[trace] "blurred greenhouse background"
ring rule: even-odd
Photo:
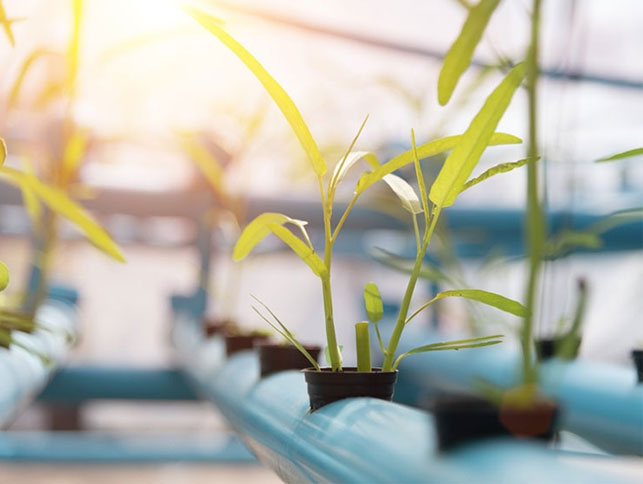
[[[69,359],[70,364],[113,364],[140,367],[170,367],[176,362],[170,338],[169,295],[194,292],[201,268],[198,222],[206,220],[211,201],[207,182],[181,145],[180,133],[195,133],[226,165],[227,180],[234,193],[250,196],[260,211],[276,200],[296,205],[316,201],[316,183],[304,154],[280,112],[246,68],[181,9],[181,2],[166,0],[84,0],[73,101],[66,89],[72,20],[71,0],[6,0],[2,2],[15,42],[0,36],[0,133],[8,146],[7,167],[31,166],[46,179],[63,149],[61,139],[69,119],[86,136],[86,151],[69,192],[90,209],[123,249],[128,264],[115,264],[78,237],[78,230],[65,225],[53,265],[53,278],[81,292],[79,340]],[[504,73],[495,66],[516,64],[527,50],[530,1],[502,1],[474,55],[474,67],[466,71],[448,107],[438,105],[436,93],[440,64],[466,17],[465,2],[450,0],[256,1],[211,1],[202,1],[286,89],[300,109],[329,163],[340,159],[367,114],[369,119],[355,148],[377,152],[382,160],[411,147],[410,127],[420,142],[463,131]],[[542,77],[539,122],[546,209],[569,214],[605,215],[628,208],[643,208],[643,166],[640,155],[614,163],[594,163],[597,159],[643,144],[643,62],[638,61],[643,43],[643,5],[640,1],[552,0],[543,2]],[[576,299],[576,280],[586,278],[589,294],[580,359],[629,365],[632,345],[643,344],[643,232],[636,250],[579,253],[545,263],[537,335],[553,335],[562,316],[571,317]],[[316,277],[277,243],[267,241],[261,254],[244,261],[238,274],[229,259],[235,233],[224,228],[213,230],[208,313],[235,318],[244,327],[264,327],[252,308],[251,293],[267,303],[302,340],[323,342],[322,305]],[[339,339],[353,340],[353,324],[365,318],[361,294],[365,282],[378,282],[385,303],[394,304],[402,295],[406,276],[374,261],[373,247],[403,255],[413,241],[410,231],[380,229],[349,240],[335,261],[333,278]],[[190,431],[202,436],[224,424],[207,403],[135,404],[96,401],[82,408],[83,427],[99,431]],[[476,257],[453,258],[439,253],[445,271],[469,284],[521,300],[524,294],[524,259],[513,249],[520,241],[507,241],[502,246]],[[30,239],[30,222],[18,189],[0,184],[0,258],[11,271],[10,291],[19,292],[27,283],[34,254]],[[515,170],[474,188],[458,199],[457,208],[486,211],[524,209],[526,170]],[[429,314],[416,324],[464,331],[473,313],[479,326],[511,335],[517,332],[516,318],[489,309],[468,313],[468,304],[454,300],[439,305],[439,317]],[[214,475],[166,465],[165,473],[131,474],[112,469],[113,482],[206,482]],[[526,97],[519,91],[496,130],[527,138]],[[473,175],[498,163],[524,159],[526,147],[522,144],[489,148]],[[393,195],[381,188],[359,203],[406,223],[403,212],[391,213]],[[12,430],[46,428],[47,412],[34,406],[15,421]],[[247,475],[241,466],[221,481],[273,482],[271,473],[257,468]],[[2,470],[25,482],[46,482],[42,473],[2,465]],[[86,482],[59,467],[56,482]],[[420,302],[435,288],[427,281],[414,297]],[[425,161],[426,172],[436,175],[440,159]],[[338,196],[346,204],[352,194],[347,186]],[[348,347],[344,359],[355,360]]]

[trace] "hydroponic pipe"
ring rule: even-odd
[[[341,400],[311,414],[303,375],[296,371],[287,371],[259,380],[258,359],[252,351],[242,352],[223,362],[221,344],[199,341],[196,337],[195,325],[175,330],[176,345],[189,376],[202,395],[211,399],[264,464],[268,465],[286,482],[336,483],[341,482],[458,482],[497,483],[515,479],[523,483],[561,482],[568,480],[575,482],[615,482],[615,477],[588,472],[564,460],[560,454],[535,444],[506,440],[474,444],[443,456],[436,452],[435,430],[430,414],[398,404],[367,398]]]
[[[634,368],[578,360],[567,362],[553,359],[543,363],[541,369],[541,384],[543,392],[555,399],[562,407],[560,424],[562,428],[578,435],[595,445],[609,452],[627,454],[643,455],[643,385],[636,385],[636,377]],[[414,356],[401,362],[397,394],[401,401],[410,404],[420,404],[431,396],[449,390],[476,389],[482,379],[507,389],[519,382],[520,370],[518,349],[505,344],[497,347],[480,348],[474,351],[438,352]],[[454,335],[435,334],[419,331],[408,331],[399,347],[400,352],[408,351],[412,347],[449,338]]]
[[[70,343],[69,335],[73,335],[77,317],[74,305],[61,300],[47,299],[36,312],[36,320],[49,330],[37,329],[31,334],[15,332],[12,335],[19,344],[26,346],[49,359],[51,363],[46,363],[43,359],[15,344],[11,345],[9,349],[0,349],[0,408],[0,427],[6,427],[18,410],[35,398],[46,383],[56,365],[66,356]]]

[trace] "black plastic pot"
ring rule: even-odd
[[[544,338],[535,340],[534,342],[539,360],[542,361],[555,357],[559,346],[562,342],[564,338]],[[581,343],[581,338],[576,336],[574,343],[574,358],[577,356]]]
[[[311,410],[314,411],[326,405],[342,399],[356,397],[369,397],[392,401],[398,371],[382,372],[380,368],[375,368],[370,372],[358,372],[355,367],[346,367],[341,371],[335,372],[330,368],[322,368],[319,372],[311,367],[303,370],[308,389]]]
[[[225,336],[226,354],[228,357],[240,351],[252,349],[257,342],[267,341],[269,337],[267,335],[255,334],[249,333],[251,334],[226,334]]]
[[[300,370],[309,367],[311,363],[296,347],[289,344],[273,344],[264,342],[256,344],[260,362],[260,373],[262,378],[271,374],[283,371],[292,370]],[[317,361],[321,350],[321,346],[305,346],[303,347]]]
[[[643,384],[643,349],[636,349],[631,351],[631,355],[636,367],[637,373],[637,381],[639,384]]]
[[[555,425],[558,409],[555,403],[548,400],[538,401],[533,407],[525,408],[508,407],[503,405],[499,407],[482,398],[468,395],[449,396],[439,397],[427,408],[434,414],[438,439],[438,446],[441,451],[448,451],[463,444],[491,438],[506,437],[533,438],[541,440],[550,441],[555,437]]]
[[[219,334],[223,334],[230,331],[236,327],[235,323],[227,319],[218,319],[204,318],[202,324],[205,338],[209,338]]]

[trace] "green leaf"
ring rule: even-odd
[[[461,297],[477,301],[523,318],[527,315],[527,308],[519,302],[505,297],[496,293],[475,289],[459,289],[455,290],[449,290],[438,293],[435,297],[425,303],[406,319],[406,325],[421,312],[438,300],[449,297]]]
[[[504,335],[500,334],[474,338],[436,343],[429,344],[414,348],[407,352],[402,354],[397,358],[393,368],[396,369],[402,359],[410,355],[435,351],[456,350],[471,348],[475,348],[494,345],[502,343],[501,339]]]
[[[389,174],[384,176],[382,180],[389,186],[399,199],[403,208],[412,214],[418,214],[423,212],[422,205],[412,186],[399,176],[393,174]]]
[[[4,139],[0,138],[0,166],[2,166],[3,165],[7,155],[7,148]]]
[[[292,128],[300,143],[307,155],[314,171],[320,179],[325,173],[327,169],[320,151],[309,129],[295,104],[280,84],[270,75],[256,58],[222,28],[218,19],[198,9],[191,7],[185,7],[186,12],[213,34],[246,65],[263,86],[279,108]]]
[[[365,307],[369,320],[374,323],[380,321],[383,315],[383,304],[379,290],[376,284],[371,282],[365,285],[363,295]]]
[[[413,270],[414,261],[405,258],[380,248],[376,247],[371,252],[371,256],[380,263],[404,273],[411,274]],[[451,278],[444,273],[436,266],[424,260],[419,273],[419,278],[436,282],[445,282],[452,283]]]
[[[618,211],[608,215],[591,224],[587,229],[587,231],[597,234],[602,234],[616,227],[643,220],[643,208],[637,207]]]
[[[182,147],[185,152],[201,171],[210,185],[215,194],[222,198],[227,198],[227,194],[224,186],[223,179],[224,174],[221,162],[216,157],[213,153],[204,146],[196,137],[192,135],[176,133],[177,138]]]
[[[572,249],[579,247],[591,249],[597,249],[603,246],[603,242],[600,236],[595,233],[587,231],[564,230],[546,242],[544,255],[552,257]]]
[[[487,170],[479,176],[472,179],[466,182],[462,190],[463,191],[495,175],[508,172],[527,164],[529,162],[533,160],[535,162],[541,159],[539,157],[532,157],[519,160],[514,162],[510,162],[499,164]]]
[[[10,278],[8,269],[5,264],[1,261],[0,262],[0,292],[4,290],[8,285],[9,283],[9,278]]]
[[[42,221],[42,212],[40,203],[34,192],[30,187],[30,182],[24,180],[20,185],[24,205],[33,227],[35,231],[39,230],[41,219]],[[31,162],[27,159],[23,158],[21,164],[25,175],[32,183],[35,178],[36,180]]]
[[[640,148],[632,149],[609,156],[598,159],[596,162],[609,162],[632,157],[640,155],[643,155],[643,147]]]
[[[440,105],[446,105],[451,97],[459,79],[470,64],[474,52],[494,11],[501,0],[482,0],[472,7],[458,37],[452,45],[445,56],[438,80],[438,98]]]
[[[335,168],[331,180],[331,186],[334,191],[344,178],[347,172],[359,161],[363,159],[367,162],[372,169],[375,170],[380,166],[378,158],[374,153],[365,151],[355,151],[348,153],[343,162],[338,163]]]
[[[521,83],[526,73],[526,65],[522,63],[512,69],[488,98],[463,135],[456,146],[447,158],[437,178],[431,188],[429,196],[431,200],[437,207],[441,208],[452,205],[478,162],[483,152],[489,144],[494,131],[511,100],[515,91]]]
[[[389,161],[385,163],[372,172],[362,175],[356,187],[356,192],[361,193],[388,174],[400,169],[409,164],[414,162],[414,150],[411,149],[401,154],[396,156]],[[424,144],[417,146],[417,154],[420,159],[427,158],[452,149],[456,147],[464,135],[453,135],[428,142]],[[505,133],[494,133],[489,141],[489,145],[517,144],[522,142],[521,138]]]
[[[30,53],[25,59],[16,78],[13,83],[8,96],[8,106],[13,109],[17,104],[20,93],[26,76],[35,62],[39,59],[46,56],[52,56],[61,57],[58,53],[44,49],[39,48]]]
[[[293,219],[285,215],[278,213],[267,212],[258,216],[246,226],[234,247],[233,256],[234,261],[238,261],[246,257],[260,241],[272,232],[285,243],[311,268],[316,275],[320,277],[327,272],[326,266],[323,262],[315,253],[305,228],[307,222],[299,220]],[[282,226],[287,223],[293,224],[299,227],[307,243],[305,243],[291,232]]]
[[[0,178],[20,188],[24,183],[44,203],[52,210],[67,219],[83,231],[89,240],[98,248],[115,259],[121,262],[125,261],[118,246],[107,233],[82,207],[71,200],[63,191],[45,184],[33,177],[8,167],[0,167]]]

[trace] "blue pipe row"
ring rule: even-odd
[[[175,346],[189,378],[203,396],[212,400],[257,456],[286,482],[312,482],[327,483],[350,482],[471,482],[484,483],[513,482],[529,483],[556,482],[618,482],[617,477],[588,471],[566,460],[564,455],[534,443],[503,439],[472,444],[446,454],[437,453],[434,423],[430,414],[402,405],[369,398],[348,399],[333,403],[311,414],[303,375],[296,371],[281,372],[260,381],[258,360],[254,352],[246,351],[225,360],[223,342],[218,339],[202,340],[198,326],[186,316],[177,315],[174,336]]]
[[[70,344],[69,335],[74,333],[77,317],[75,309],[73,304],[60,300],[48,299],[38,310],[35,317],[36,321],[47,327],[49,331],[38,329],[30,334],[26,333],[14,332],[13,337],[20,343],[31,348],[50,359],[53,363],[47,364],[39,357],[12,343],[9,349],[0,349],[0,408],[0,427],[4,428],[12,419],[18,410],[35,398],[46,383],[55,367],[66,355]]]
[[[606,451],[613,453],[643,455],[643,385],[638,385],[634,368],[577,360],[568,362],[554,359],[542,363],[540,381],[543,392],[557,401],[562,406],[561,423],[562,428],[578,435]],[[453,390],[476,389],[481,378],[505,389],[520,382],[520,354],[518,348],[505,344],[495,347],[480,348],[473,351],[439,352],[418,355],[402,360],[397,395],[405,403],[415,405],[420,404],[438,393]],[[409,329],[405,333],[399,348],[400,353],[430,342],[448,339],[454,336]]]

